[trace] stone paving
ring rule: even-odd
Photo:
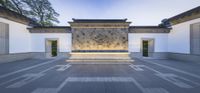
[[[68,62],[63,58],[57,58],[59,59],[43,60],[39,60],[33,59],[0,64],[0,93],[200,93],[200,64],[191,62],[184,62],[168,60],[145,60],[133,59],[133,62],[76,62]]]

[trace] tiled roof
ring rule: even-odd
[[[155,26],[131,26],[128,28],[163,28],[165,27]]]
[[[130,26],[129,29],[129,33],[169,33],[170,32],[170,28],[166,28],[157,26]]]
[[[25,16],[13,11],[1,6],[0,7],[0,17],[5,18],[9,20],[15,21],[16,22],[25,24],[30,25],[38,25],[35,21]]]
[[[35,26],[37,27],[29,28],[29,31],[32,33],[71,33],[71,27],[67,26]]]
[[[73,17],[73,20],[72,18],[73,22],[80,23],[112,23],[115,22],[113,23],[125,22],[128,20],[126,19],[74,19]]]
[[[34,26],[34,28],[72,28],[69,26]]]
[[[174,24],[176,24],[184,22],[198,18],[200,18],[200,6],[199,6],[195,8],[182,13],[172,17],[167,20],[171,22],[173,21],[173,25]],[[174,23],[175,20],[177,22]]]

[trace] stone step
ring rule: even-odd
[[[129,57],[129,53],[71,53],[69,59],[66,61],[71,62],[132,62],[131,58]]]
[[[121,64],[119,65],[123,64],[128,65],[126,64],[131,65],[133,63],[129,61],[127,62],[101,62],[103,61],[99,62],[98,61],[96,62],[90,62],[86,61],[88,62],[76,61],[74,62],[70,62],[68,63],[72,65],[76,64],[74,65],[79,64],[84,64],[97,65],[95,64],[105,65],[103,64],[107,65],[112,64],[110,65],[117,64]]]
[[[93,59],[69,59],[65,61],[70,62],[114,62],[118,63],[123,62],[134,62],[134,60],[122,60],[124,59],[119,60],[115,60],[111,59],[111,60],[104,59],[98,60],[100,59],[91,60]]]
[[[91,60],[89,59],[94,60],[102,60],[100,59],[105,60],[103,59],[108,60],[130,60],[132,58],[128,57],[71,57],[68,59],[79,60]]]
[[[130,53],[71,53],[70,56],[71,59],[130,59],[129,54]]]

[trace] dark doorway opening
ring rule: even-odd
[[[58,54],[58,40],[56,39],[46,39],[45,52],[46,50],[46,57],[51,58],[52,57],[56,57]]]
[[[57,40],[53,41],[51,43],[51,53],[52,57],[58,56],[57,55]]]
[[[143,40],[142,44],[143,46],[143,55],[144,57],[148,57],[149,55],[147,54],[149,54],[148,50],[149,51],[148,49],[149,45],[148,44],[148,40]]]

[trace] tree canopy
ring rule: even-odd
[[[0,0],[0,5],[11,10],[23,15],[24,15],[31,18],[32,19],[38,22],[40,25],[45,26],[51,26],[56,24],[54,23],[59,23],[58,19],[57,18],[59,15],[53,8],[51,4],[48,0]]]
[[[168,19],[163,19],[159,25],[159,27],[170,27],[171,25]]]

